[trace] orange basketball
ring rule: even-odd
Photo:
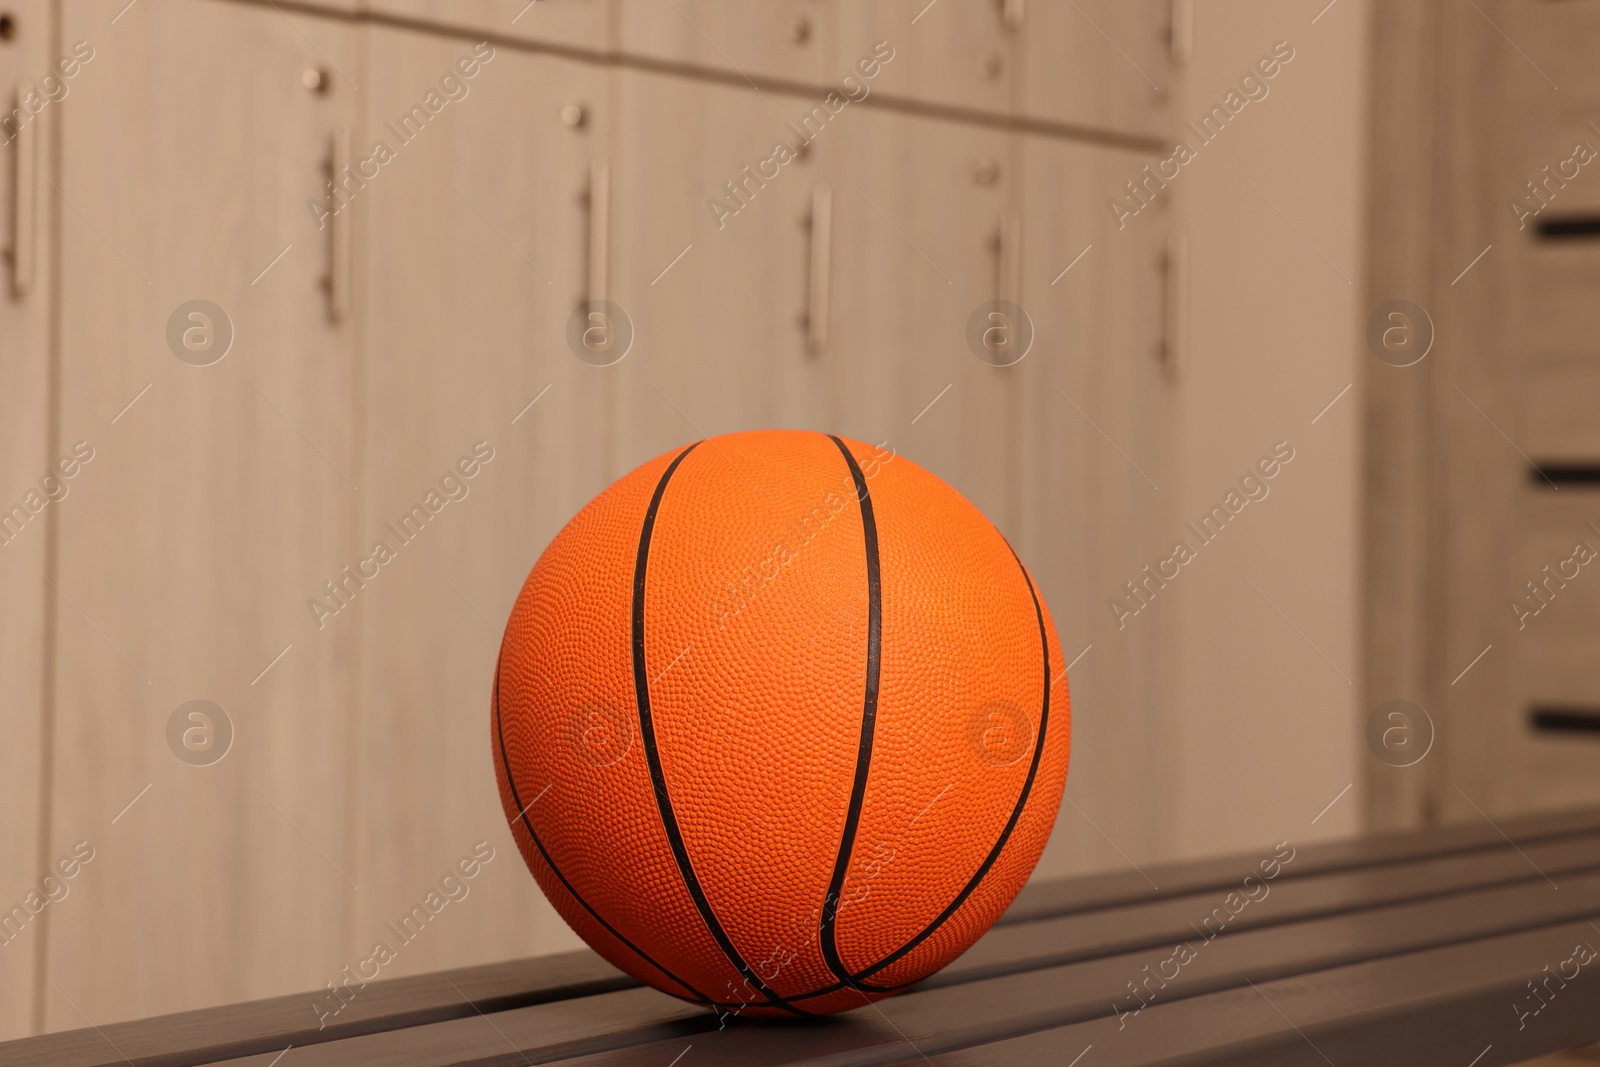
[[[568,522],[533,567],[508,620],[493,690],[492,745],[502,800],[521,854],[558,913],[604,958],[644,983],[725,1014],[812,1016],[856,1007],[925,978],[968,948],[1008,906],[1038,860],[1059,807],[1069,756],[1069,708],[1062,656],[1050,616],[1025,567],[986,517],[944,482],[890,450],[809,431],[756,431],[711,438],[655,458],[612,484]]]

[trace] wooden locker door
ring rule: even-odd
[[[804,98],[627,71],[620,75],[618,158],[614,187],[615,299],[633,319],[634,351],[614,367],[619,390],[619,474],[669,449],[711,434],[768,427],[836,428],[827,375],[839,357],[828,327],[825,300],[838,286],[828,278],[829,244],[841,234],[828,209],[847,194],[832,186],[826,160],[841,149],[842,125],[861,116],[842,112],[823,129],[804,156],[767,166],[777,143],[793,146],[802,142],[788,126],[809,107]],[[807,224],[816,204],[820,222]]]
[[[1182,526],[1167,502],[1176,488],[1173,380],[1167,368],[1178,341],[1170,298],[1182,275],[1163,270],[1168,226],[1160,213],[1149,213],[1119,231],[1103,199],[1143,162],[1138,154],[1031,136],[1023,138],[1025,243],[1022,297],[1038,331],[1030,369],[1034,373],[1017,420],[1025,446],[1016,459],[1022,487],[1013,544],[1028,562],[1054,616],[1067,664],[1073,716],[1073,762],[1066,791],[1082,810],[1065,803],[1038,872],[1051,876],[1124,864],[1118,847],[1136,856],[1163,854],[1175,846],[1168,815],[1177,803],[1175,761],[1162,742],[1171,695],[1159,683],[1173,656],[1177,604],[1166,603],[1122,626],[1107,605],[1144,566],[1167,555]],[[1094,799],[1128,795],[1127,783],[1138,783],[1137,797],[1126,804]]]
[[[366,204],[368,360],[368,473],[360,531],[364,550],[381,540],[397,554],[360,593],[363,695],[354,780],[359,783],[351,828],[366,876],[353,927],[358,946],[392,940],[383,923],[397,921],[483,840],[495,857],[436,920],[440,929],[399,950],[394,974],[575,947],[580,944],[542,896],[516,849],[499,801],[491,757],[490,694],[503,626],[533,563],[562,526],[609,482],[609,397],[616,368],[589,365],[569,350],[566,329],[577,305],[605,287],[608,138],[612,123],[608,69],[500,48],[469,82],[468,95],[448,105],[372,184]],[[366,140],[395,140],[386,117],[400,114],[474,46],[465,41],[375,27],[371,37]],[[431,491],[439,509],[418,534],[403,519]]]
[[[76,81],[60,154],[61,309],[59,442],[84,460],[73,495],[62,504],[55,588],[54,726],[46,851],[54,862],[82,842],[93,852],[64,899],[46,909],[45,1028],[55,1030],[303,990],[339,975],[350,946],[344,936],[360,877],[340,816],[351,788],[346,757],[356,630],[341,618],[319,632],[306,604],[359,548],[352,521],[359,507],[361,417],[352,323],[330,321],[330,307],[348,295],[342,224],[320,229],[308,204],[322,194],[333,133],[350,122],[360,69],[351,24],[257,6],[188,0],[63,5],[63,41],[88,40],[95,53]]]
[[[1012,366],[995,365],[1011,356],[976,354],[972,338],[1008,324],[988,320],[990,300],[1016,300],[1018,265],[1027,240],[1015,197],[1016,183],[1008,136],[980,126],[866,110],[844,116],[844,145],[830,163],[835,182],[834,321],[831,384],[836,393],[843,433],[872,443],[882,442],[940,476],[975,503],[1004,533],[1011,533],[1017,494],[1014,413],[1022,395],[1035,384],[1030,352]]]
[[[1158,147],[1169,155],[1171,146],[1166,140],[1178,125],[1170,104],[1177,97],[1175,51],[1184,48],[1185,26],[1171,24],[1194,0],[1078,0],[1072,3],[1035,0],[1024,5],[1017,32],[1025,52],[1020,109],[1029,115],[1094,130],[1163,138]],[[1260,51],[1265,56],[1273,42],[1263,40]],[[1219,87],[1219,97],[1231,85]]]
[[[838,63],[843,70],[869,54],[879,42],[887,42],[894,52],[871,86],[876,91],[960,110],[1018,115],[1074,126],[1086,134],[1138,141],[1166,133],[1175,74],[1169,29],[1170,0],[1085,0],[1081,3],[1061,3],[1050,0],[995,0],[991,3],[929,3],[925,0],[885,0],[846,6],[841,12]]]
[[[415,28],[445,27],[496,40],[508,39],[568,45],[598,50],[606,48],[610,42],[611,0],[366,0],[367,8],[376,15],[413,23]]]
[[[0,454],[0,599],[9,607],[0,617],[0,682],[7,695],[7,743],[0,757],[0,809],[10,813],[0,834],[0,882],[6,895],[0,909],[10,910],[51,871],[39,848],[41,730],[47,719],[44,692],[48,596],[54,596],[45,582],[52,513],[71,496],[75,479],[65,479],[53,466],[57,458],[49,416],[51,359],[49,316],[53,256],[47,212],[54,210],[44,178],[61,102],[69,98],[82,66],[69,56],[66,78],[51,48],[49,6],[42,0],[8,4],[0,17],[0,210]],[[36,954],[42,950],[40,931],[0,926],[0,1040],[27,1035],[34,1023]]]
[[[1600,399],[1600,319],[1593,293],[1600,278],[1600,138],[1592,125],[1600,86],[1581,46],[1600,24],[1593,6],[1505,2],[1485,9],[1523,48],[1519,56],[1480,15],[1450,21],[1449,79],[1463,90],[1448,96],[1470,165],[1451,186],[1452,215],[1439,260],[1473,268],[1438,281],[1436,317],[1441,340],[1460,337],[1449,374],[1437,385],[1447,445],[1446,676],[1441,684],[1449,720],[1440,740],[1449,762],[1435,773],[1436,807],[1459,818],[1508,814],[1600,802],[1600,687],[1593,648],[1600,637],[1600,583],[1594,562],[1600,546],[1600,429],[1593,414]]]
[[[622,53],[701,68],[728,84],[753,89],[762,78],[816,84],[831,80],[843,71],[835,71],[836,0],[769,0],[755,5],[744,0],[615,0]]]
[[[1505,689],[1497,712],[1507,734],[1496,758],[1515,762],[1514,808],[1525,810],[1600,803],[1600,683],[1594,652],[1600,633],[1600,499],[1600,344],[1595,340],[1600,318],[1594,295],[1600,280],[1600,178],[1600,137],[1588,122],[1600,95],[1590,71],[1590,85],[1573,85],[1575,99],[1506,114],[1513,150],[1503,155],[1503,186],[1521,194],[1516,200],[1539,211],[1521,219],[1505,204],[1497,216],[1496,252],[1504,250],[1514,280],[1501,306],[1508,314],[1506,343],[1487,353],[1513,387],[1507,396],[1477,397],[1480,406],[1500,406],[1509,433],[1556,486],[1520,467],[1521,456],[1508,455],[1515,506],[1494,512],[1508,528],[1507,550],[1496,557],[1503,571],[1495,590],[1510,603],[1485,603],[1485,610],[1504,625],[1504,638],[1477,669],[1504,648]],[[1544,48],[1597,23],[1593,11],[1576,20],[1573,13],[1529,14],[1525,25]],[[1540,101],[1548,86],[1530,81],[1526,95]],[[1527,192],[1530,179],[1548,201]]]
[[[871,91],[960,109],[1005,113],[1011,109],[1017,77],[1014,61],[1023,54],[1017,32],[1017,1],[987,2],[930,3],[926,0],[874,0],[870,3],[847,3],[841,8],[838,64],[841,69],[854,68],[862,59],[887,58],[869,84]]]

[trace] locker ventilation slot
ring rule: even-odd
[[[1600,463],[1541,463],[1530,468],[1529,476],[1532,483],[1536,486],[1550,487],[1579,486],[1600,487]]]
[[[1529,713],[1529,722],[1535,732],[1550,734],[1582,734],[1600,736],[1600,707],[1574,707],[1534,706]]]
[[[1536,225],[1536,233],[1540,239],[1553,241],[1560,240],[1579,240],[1600,238],[1600,215],[1583,215],[1554,218],[1538,221]]]

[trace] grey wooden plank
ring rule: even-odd
[[[354,1025],[307,1033],[311,995],[111,1027],[104,1036],[91,1030],[44,1038],[49,1055],[88,1055],[64,1062],[120,1063],[107,1038],[142,1063],[196,1063],[269,1051],[274,1054],[291,1044],[301,1048],[325,1040],[456,1018],[474,1022],[477,1014],[443,978],[433,982],[373,983],[342,1017]],[[1231,932],[1260,928],[1410,900],[1422,900],[1486,887],[1533,881],[1600,866],[1600,833],[1559,838],[1518,851],[1500,838],[1500,847],[1290,880],[1286,876],[1303,857],[1297,856],[1269,886],[1270,893],[1228,923]],[[1222,900],[1223,893],[1201,893],[995,928],[952,965],[922,986],[934,988],[1170,944],[1192,935],[1190,923],[1202,920]],[[488,1014],[505,1007],[596,992],[596,988],[575,982],[563,992],[541,983],[548,965],[561,966],[559,959],[522,961],[515,975],[528,981],[526,987],[499,984],[509,965],[458,972],[451,980],[477,1003]],[[654,1017],[647,1012],[628,1017],[629,1033],[680,1017],[678,1002],[661,997]],[[635,984],[594,959],[618,990]],[[236,1030],[239,1018],[248,1018],[255,1028],[247,1034]],[[156,1029],[159,1045],[150,1048],[145,1030]],[[585,1005],[574,1009],[580,1016],[603,1009]],[[622,1046],[642,1040],[636,1033],[616,1042]],[[1234,889],[1242,876],[1235,868]]]
[[[1584,920],[1374,961],[1155,1006],[1125,1024],[1115,1018],[1043,1031],[922,1059],[919,1055],[889,1062],[938,1067],[1026,1067],[1042,1063],[1087,1067],[1283,1067],[1289,1065],[1356,1067],[1413,1067],[1418,1064],[1496,1067],[1600,1040],[1600,960],[1581,968],[1573,982],[1551,982],[1537,1015],[1523,1016],[1535,1005],[1527,983],[1547,981],[1547,968],[1562,968],[1580,943],[1600,952],[1600,928]]]
[[[1386,834],[1302,847],[1286,877],[1297,878],[1338,871],[1380,866],[1392,862],[1506,847],[1508,838],[1520,846],[1600,830],[1600,807],[1522,817],[1498,822],[1474,821],[1413,833]],[[999,922],[1005,924],[1226,887],[1237,881],[1271,846],[1254,851],[1213,859],[1143,866],[1143,871],[1116,872],[1026,885]]]
[[[1523,882],[1537,882],[1600,868],[1600,833],[1565,837],[1517,850],[1501,840],[1502,847],[1323,874],[1294,880],[1286,877],[1294,863],[1284,868],[1281,877],[1265,884],[1265,894],[1227,923],[1231,933]],[[929,988],[1175,943],[1193,935],[1189,924],[1210,912],[1228,889],[1240,889],[1242,876],[1237,873],[1234,881],[1225,889],[994,927],[958,960],[922,984]]]
[[[1230,931],[1268,927],[1310,917],[1340,914],[1386,902],[1426,900],[1474,888],[1535,883],[1544,891],[1544,875],[1563,878],[1570,871],[1600,868],[1600,834],[1532,846],[1522,854],[1505,844],[1500,850],[1346,872],[1281,884],[1229,922]],[[298,1057],[304,1064],[342,1063],[446,1064],[464,1056],[489,1056],[516,1050],[546,1058],[582,1040],[622,1048],[652,1040],[653,1028],[669,1019],[684,1023],[671,1037],[672,1041],[711,1026],[710,1016],[695,1018],[674,1000],[647,998],[629,1002],[634,1011],[615,1019],[613,1031],[595,1030],[589,1021],[604,1016],[605,1006],[585,1003],[516,1013],[516,1019],[495,1018],[501,1033],[479,1027],[478,1042],[471,1040],[475,1019],[428,1028],[428,1033],[408,1036],[387,1035],[323,1050],[307,1050]],[[1216,894],[1194,894],[1186,897],[996,929],[962,958],[922,987],[934,988],[1156,946],[1193,936],[1190,923],[1204,918],[1219,903]],[[580,1034],[563,1028],[541,1029],[554,1013],[589,1027]],[[247,1061],[255,1067],[264,1067],[265,1059]]]
[[[469,1063],[485,1067],[504,1067],[556,1061],[615,1049],[657,1043],[691,1044],[702,1033],[717,1026],[716,1018],[706,1010],[644,987],[416,1026],[296,1049],[279,1067],[411,1067],[418,1064],[452,1065]],[[213,1067],[272,1067],[277,1052],[218,1061]]]
[[[0,1043],[0,1064],[15,1067],[186,1067],[257,1052],[278,1053],[290,1044],[299,1047],[365,1034],[503,1010],[520,1006],[620,990],[639,985],[589,951],[582,951],[368,983],[320,1030],[317,1006],[325,1001],[325,993],[308,993]]]
[[[612,1016],[605,997],[497,1015],[491,1028],[475,1018],[423,1028],[424,1032],[382,1035],[304,1052],[296,1058],[307,1067],[340,1063],[432,1067],[459,1062],[497,1062],[496,1057],[528,1055],[542,1060],[603,1048],[622,1049],[659,1040],[692,1042],[694,1034],[714,1026],[711,1017],[666,998],[645,995],[628,1001],[628,1011]],[[1344,914],[1384,902],[1409,901],[1420,907],[1473,888],[1509,888],[1513,894],[1545,898],[1551,891],[1544,875],[1566,879],[1567,873],[1600,868],[1600,834],[1532,846],[1522,854],[1508,846],[1496,851],[1345,872],[1283,884],[1229,920],[1229,935],[1245,929],[1266,928],[1312,917]],[[1198,895],[992,930],[970,953],[920,988],[924,990],[967,983],[1080,959],[1086,960],[1195,938],[1192,926],[1219,904],[1217,894]],[[1457,904],[1450,936],[1474,936],[1508,910],[1503,898],[1480,898],[1476,904]],[[266,1067],[267,1058],[259,1057],[232,1066]],[[678,1026],[665,1037],[655,1036],[668,1021]]]
[[[891,1064],[943,1052],[984,1046],[1035,1032],[1106,1020],[1114,1030],[1138,1002],[1129,989],[1174,956],[1170,947],[904,994],[817,1024],[768,1024],[756,1021],[694,1038],[694,1067],[773,1067],[799,1063],[845,1067]],[[1540,881],[1259,930],[1225,934],[1208,943],[1191,937],[1192,959],[1176,968],[1176,977],[1152,993],[1150,1004],[1166,1004],[1299,976],[1316,989],[1322,971],[1458,945],[1467,959],[1491,938],[1600,917],[1600,874],[1565,878],[1558,890]],[[682,1049],[682,1041],[660,1042],[564,1061],[570,1067],[659,1067]],[[1566,957],[1565,952],[1546,961],[1553,965]]]

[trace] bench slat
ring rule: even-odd
[[[420,1064],[449,1065],[464,1063],[525,1067],[529,1059],[542,1063],[660,1042],[688,1044],[717,1022],[705,1008],[682,1002],[648,988],[637,989],[534,1006],[298,1048],[285,1058],[282,1067],[415,1067]],[[277,1052],[221,1061],[212,1067],[271,1067]]]
[[[580,951],[368,983],[321,1031],[315,1005],[324,997],[309,993],[64,1032],[0,1044],[0,1062],[9,1067],[125,1067],[130,1060],[137,1067],[188,1067],[260,1051],[278,1052],[288,1045],[299,1046],[478,1014],[462,995],[486,1011],[592,995],[639,985],[589,951]]]
[[[1600,808],[1506,819],[1497,825],[1475,821],[1417,832],[1395,833],[1304,847],[1284,877],[1297,878],[1338,871],[1381,866],[1392,862],[1507,847],[1507,838],[1524,848],[1531,843],[1600,831]],[[1143,872],[1123,871],[1035,883],[1026,886],[1000,922],[1007,923],[1057,916],[1231,886],[1272,849],[1267,847],[1222,858],[1144,866]]]
[[[1600,868],[1600,834],[1533,844],[1519,852],[1503,842],[1501,848],[1288,879],[1298,857],[1269,886],[1260,906],[1248,906],[1228,925],[1232,933],[1491,887],[1543,880]],[[1193,936],[1188,924],[1217,906],[1228,891],[1240,889],[1242,874],[1224,889],[1116,908],[994,927],[960,958],[922,984],[927,988],[1165,945]]]

